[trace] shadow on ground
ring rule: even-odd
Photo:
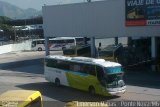
[[[144,87],[160,89],[160,73],[153,72],[151,71],[146,67],[142,69],[133,69],[135,70],[131,69],[126,71],[125,74],[125,81],[127,85],[137,86]],[[29,73],[36,74],[42,74],[43,76],[44,70],[43,59],[41,58],[37,58],[39,59],[35,59],[20,61],[5,63],[1,63],[0,65],[0,69],[5,70],[9,70],[13,71]]]
[[[139,69],[135,70],[134,68],[134,70],[130,69],[130,70],[125,72],[125,76],[124,79],[126,84],[128,85],[137,86],[144,87],[153,88],[160,89],[160,73],[151,71],[152,70]]]
[[[111,97],[107,97],[98,95],[92,96],[87,92],[82,91],[75,89],[63,86],[58,87],[56,86],[52,83],[45,82],[42,82],[38,83],[34,83],[21,85],[15,86],[23,89],[35,90],[39,90],[42,94],[44,96],[57,100],[62,102],[77,101],[104,101],[116,98],[118,98],[118,96]]]
[[[25,60],[21,61],[17,61],[5,63],[0,63],[0,69],[4,70],[8,70],[20,72],[30,73],[37,74],[43,74],[44,73],[43,64],[43,59],[42,58],[38,58],[38,59]]]

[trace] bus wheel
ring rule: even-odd
[[[95,95],[95,88],[92,86],[89,87],[89,92],[91,95]]]
[[[38,51],[42,51],[42,47],[41,49],[39,46]]]
[[[56,86],[60,86],[60,81],[57,77],[55,80],[55,84]]]

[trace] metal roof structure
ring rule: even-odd
[[[41,17],[34,17],[36,18],[25,19],[21,19],[9,20],[4,23],[12,26],[18,26],[29,25],[42,24],[43,24],[43,18]]]

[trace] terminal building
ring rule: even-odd
[[[133,47],[136,51],[142,54],[138,56],[146,56],[151,58],[149,59],[155,59],[159,61],[160,59],[160,29],[159,31],[160,25],[160,0],[106,0],[104,1],[89,2],[83,3],[78,3],[61,5],[43,6],[42,11],[43,9],[43,22],[44,34],[46,41],[46,55],[50,54],[47,48],[47,42],[49,37],[65,37],[70,36],[79,37],[79,36],[91,38],[92,49],[91,47],[92,56],[95,56],[95,38],[115,38],[115,41],[117,41],[117,38],[124,37],[128,37],[128,46]],[[152,67],[155,69],[155,66]]]

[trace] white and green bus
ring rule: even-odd
[[[124,73],[120,64],[118,63],[106,61],[103,59],[99,59],[84,57],[68,57],[56,55],[52,56],[50,55],[45,57],[45,68],[44,66],[45,71],[44,72],[46,80],[47,80],[56,84],[57,86],[62,85],[67,86],[78,89],[86,91],[88,91],[92,94],[97,94],[107,96],[116,95],[122,93],[123,93],[126,91],[126,87],[124,81],[123,82],[123,77]]]

